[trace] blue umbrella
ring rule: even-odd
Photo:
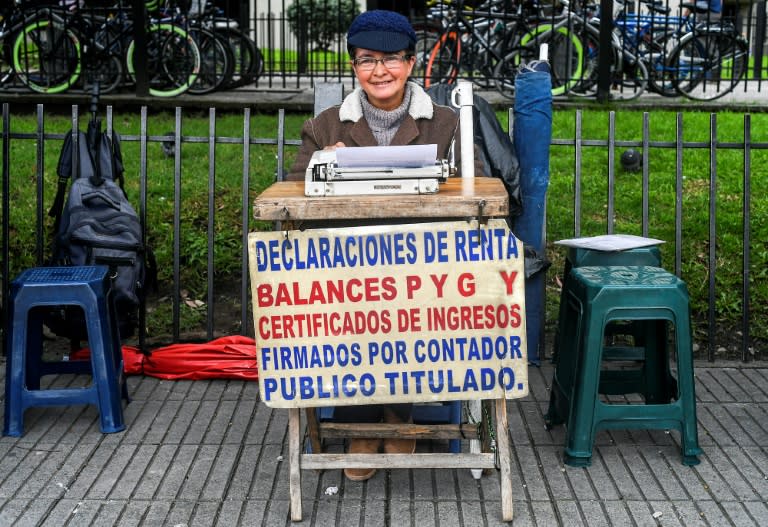
[[[523,208],[521,215],[515,220],[515,233],[517,237],[543,257],[544,253],[544,225],[546,196],[549,180],[549,152],[551,139],[552,111],[551,76],[548,62],[541,60],[521,66],[515,80],[514,126],[513,134],[514,143],[520,167],[520,183]],[[544,272],[539,272],[526,279],[526,316],[528,351],[528,360],[538,365],[543,348],[544,292],[545,291]]]

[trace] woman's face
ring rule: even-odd
[[[366,93],[371,104],[380,109],[390,111],[396,109],[403,101],[406,83],[414,66],[415,60],[413,56],[406,56],[406,51],[391,53],[386,53],[357,48],[352,62],[355,74],[362,88]]]

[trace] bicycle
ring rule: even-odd
[[[34,91],[51,94],[63,92],[76,83],[80,76],[81,69],[81,51],[78,38],[72,30],[67,27],[62,16],[51,7],[38,10],[33,14],[25,17],[23,26],[16,32],[11,50],[11,61],[15,74],[21,82]]]
[[[13,60],[13,46],[17,33],[26,25],[37,17],[37,12],[25,9],[21,0],[15,0],[12,5],[3,5],[0,9],[0,85],[5,85],[10,83],[16,78]]]
[[[624,47],[635,50],[640,60],[645,64],[649,74],[649,88],[656,92],[668,96],[682,95],[695,100],[714,100],[732,91],[746,72],[748,55],[748,45],[731,23],[711,20],[706,9],[698,8],[692,4],[681,4],[680,8],[688,11],[676,16],[670,16],[668,8],[650,0],[640,0],[650,13],[631,14],[627,12],[623,2],[616,0],[615,5],[619,11],[613,23]],[[696,15],[707,15],[705,20],[700,22],[696,20]]]
[[[498,89],[503,92],[513,93],[516,73],[521,64],[529,63],[539,58],[539,51],[543,44],[547,45],[553,96],[566,94],[577,85],[583,76],[584,58],[584,44],[573,26],[572,20],[567,9],[559,16],[554,13],[548,16],[543,11],[544,7],[533,3],[527,12],[524,3],[520,19],[514,32],[509,51],[496,66],[494,73]]]
[[[77,7],[71,11],[59,8],[48,8],[19,32],[13,47],[14,65],[19,78],[34,91],[51,94],[67,90],[80,79],[84,59],[89,76],[107,67],[110,82],[104,82],[104,91],[113,89],[127,79],[135,79],[135,57],[134,24],[122,6],[122,2],[118,2],[115,12],[110,12],[106,17],[87,19]],[[196,79],[200,68],[200,52],[192,36],[186,29],[178,25],[149,18],[146,31],[147,41],[146,56],[150,95],[162,97],[176,96],[187,91]]]
[[[473,9],[467,8],[462,0],[457,1],[445,1],[432,9],[432,17],[441,21],[440,35],[432,39],[434,43],[425,60],[424,73],[424,86],[428,88],[435,83],[443,82],[453,84],[461,71],[466,72],[471,81],[486,88],[492,81],[492,70],[495,62],[501,59],[500,49],[502,45],[499,33],[504,30],[502,20],[512,21],[518,17],[506,13],[504,0],[497,0],[484,3]],[[417,52],[417,58],[424,55]],[[431,41],[428,37],[426,45]]]
[[[200,70],[196,80],[188,89],[188,93],[195,94],[206,94],[217,90],[231,79],[234,69],[234,56],[228,40],[210,30],[207,25],[202,24],[199,17],[193,16],[197,14],[195,10],[190,10],[185,16],[179,7],[167,7],[160,10],[160,21],[178,24],[188,28],[197,45],[200,52],[201,60]]]
[[[226,17],[221,9],[217,8],[210,1],[199,0],[192,2],[187,14],[191,29],[199,28],[210,34],[226,48],[226,55],[230,63],[229,67],[224,68],[219,65],[215,67],[228,71],[222,71],[218,78],[217,89],[230,89],[245,85],[256,81],[263,72],[264,62],[261,52],[251,38],[239,29],[239,24],[234,20]],[[196,83],[191,91],[197,94]],[[212,58],[220,57],[220,54],[214,54]]]
[[[568,0],[560,0],[564,8],[560,16],[569,18],[569,27],[580,36],[584,49],[584,62],[581,79],[567,93],[577,96],[594,96],[597,92],[599,59],[600,51],[600,21],[597,15],[597,5],[587,5],[580,11],[572,11]],[[635,99],[644,93],[648,85],[649,75],[646,65],[634,50],[623,44],[619,37],[619,33],[614,30],[611,35],[610,99],[617,101],[621,100],[626,101]]]
[[[520,65],[538,59],[540,46],[547,43],[549,49],[554,95],[564,93],[577,82],[581,74],[581,65],[583,58],[583,48],[578,36],[567,28],[565,23],[529,25],[529,21],[539,21],[539,6],[532,7],[521,4],[515,8],[515,13],[508,13],[504,1],[485,4],[471,11],[472,19],[461,9],[451,10],[452,16],[430,54],[426,70],[424,83],[426,87],[435,82],[453,83],[462,69],[470,72],[470,79],[477,82],[478,78],[473,72],[480,72],[480,78],[491,79],[497,90],[506,97],[514,97],[514,78]],[[462,2],[456,2],[455,7],[461,8]]]

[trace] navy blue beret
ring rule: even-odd
[[[385,10],[371,10],[363,13],[355,18],[349,28],[347,35],[347,46],[350,51],[354,48],[362,48],[374,51],[389,52],[394,52],[402,50],[414,50],[417,39],[415,31],[406,17],[398,13]]]

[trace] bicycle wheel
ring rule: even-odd
[[[35,20],[22,29],[15,39],[13,49],[13,64],[19,79],[33,91],[51,94],[63,92],[77,82],[81,71],[81,50],[79,41],[74,32],[50,20]]]
[[[0,85],[4,84],[12,80],[14,75],[14,71],[12,53],[12,44],[4,39],[0,41]]]
[[[717,99],[731,92],[741,80],[747,69],[748,47],[744,42],[734,36],[720,32],[701,32],[688,36],[682,40],[679,47],[674,51],[670,61],[677,72],[675,87],[679,93],[693,100],[708,101]]]
[[[224,37],[202,28],[191,28],[189,31],[197,43],[201,59],[200,71],[195,81],[189,88],[188,92],[194,94],[204,94],[214,92],[231,81],[234,67],[234,59],[229,42]]]
[[[584,52],[584,63],[581,76],[578,82],[569,90],[569,94],[582,97],[596,96],[597,89],[599,56],[599,36],[585,30],[579,33],[582,40]],[[611,46],[611,64],[615,65],[619,63],[618,55],[615,48]]]
[[[497,90],[504,96],[513,97],[514,93],[514,83],[518,68],[523,64],[527,64],[539,58],[539,49],[542,43],[548,44],[549,61],[552,84],[552,95],[562,95],[578,84],[582,77],[584,54],[584,47],[578,35],[564,27],[553,31],[551,24],[542,24],[523,36],[518,47],[503,58],[496,66],[494,70],[494,79]]]
[[[649,75],[648,87],[651,91],[666,97],[675,97],[680,94],[675,88],[676,68],[671,65],[670,61],[665,60],[661,54],[653,53],[650,62],[647,67]]]
[[[416,27],[417,42],[415,50],[415,55],[416,61],[411,76],[416,81],[423,86],[426,78],[427,67],[431,54],[441,35],[439,27],[425,25],[421,27]]]
[[[515,80],[521,60],[520,54],[522,50],[518,49],[504,56],[497,64],[494,69],[493,75],[495,86],[498,92],[504,96],[510,98],[514,98],[515,86]]]
[[[447,31],[441,35],[439,40],[435,44],[428,59],[424,78],[424,87],[429,88],[432,84],[443,83],[453,84],[458,76],[461,51],[461,42],[456,31]]]
[[[521,46],[530,50],[528,61],[538,58],[538,51],[542,43],[547,43],[552,83],[552,95],[560,95],[566,93],[572,88],[577,85],[582,76],[584,60],[584,47],[581,40],[577,34],[564,26],[554,31],[552,24],[543,24],[538,26],[521,38]]]
[[[91,87],[95,82],[99,82],[99,93],[104,94],[110,93],[116,90],[123,83],[124,77],[124,73],[122,61],[118,56],[113,55],[109,55],[106,59],[102,59],[92,67],[86,67],[83,76],[85,90],[90,93]]]
[[[230,80],[224,88],[229,89],[247,85],[256,82],[263,72],[264,64],[262,54],[253,41],[249,36],[238,29],[234,28],[226,28],[222,29],[216,28],[217,32],[223,32],[227,39],[233,55],[233,72]]]
[[[149,93],[154,96],[163,97],[172,97],[185,93],[195,81],[200,70],[200,52],[191,35],[184,28],[171,24],[154,24],[149,27],[147,34],[147,74],[149,82]],[[131,78],[135,76],[134,56],[135,52],[135,41],[130,41],[125,58]]]

